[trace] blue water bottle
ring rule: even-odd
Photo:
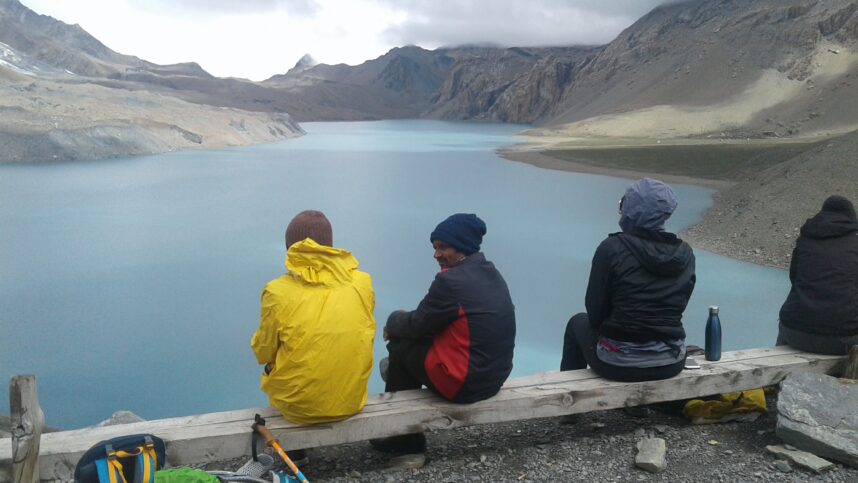
[[[721,349],[722,331],[719,316],[719,308],[716,306],[709,306],[709,314],[706,325],[705,332],[705,358],[709,361],[718,361],[721,357]]]

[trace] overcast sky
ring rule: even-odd
[[[429,49],[466,44],[491,44],[501,46],[547,46],[607,43],[646,12],[669,0],[20,0],[37,13],[52,16],[67,23],[78,24],[113,50],[161,64],[195,61],[212,74],[261,80],[286,71],[306,52],[320,62],[356,64],[382,55],[392,47],[413,44]]]

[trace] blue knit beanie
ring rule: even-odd
[[[486,226],[484,222],[474,214],[470,214],[458,213],[451,216],[439,224],[437,226],[430,236],[430,242],[441,241],[446,243],[467,256],[479,251],[483,236],[486,234]]]

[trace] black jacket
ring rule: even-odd
[[[612,233],[597,249],[593,259],[585,302],[590,323],[598,334],[617,340],[636,342],[682,339],[686,337],[681,318],[696,283],[695,268],[695,258],[691,247],[671,233],[642,230],[636,230],[629,233]]]
[[[790,268],[791,290],[780,311],[780,321],[787,327],[803,332],[822,335],[841,336],[858,335],[858,233],[858,223],[848,215],[839,212],[821,211],[803,225],[793,253]]]
[[[435,390],[448,400],[465,403],[486,399],[496,394],[511,372],[516,328],[514,309],[506,283],[492,263],[486,260],[483,254],[478,252],[469,256],[459,264],[437,274],[427,294],[414,312],[397,311],[390,315],[385,329],[390,337],[412,338],[433,337],[433,343],[424,362],[426,372]]]

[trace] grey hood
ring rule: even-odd
[[[677,198],[671,187],[660,181],[648,178],[643,178],[628,187],[622,200],[620,226],[625,233],[635,229],[640,229],[654,231],[664,231],[664,224],[677,207]]]

